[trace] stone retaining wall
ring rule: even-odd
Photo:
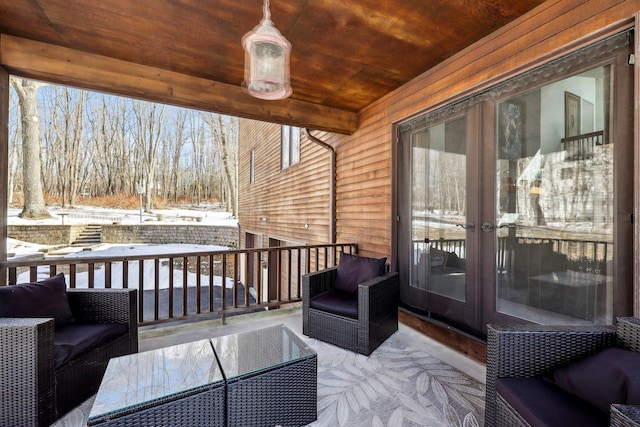
[[[238,248],[238,228],[226,226],[161,224],[142,224],[136,225],[111,224],[102,226],[101,242],[106,243],[130,243],[163,244],[173,243],[184,244],[217,245],[234,248]],[[69,245],[75,241],[85,226],[81,225],[8,225],[8,236],[15,239],[38,244],[55,245]]]
[[[237,227],[219,226],[196,225],[154,224],[126,225],[122,224],[115,224],[102,226],[102,243],[124,243],[169,244],[169,243],[184,244],[217,245],[228,247],[237,248],[238,244],[238,231]]]
[[[84,225],[7,225],[7,231],[8,237],[18,240],[37,244],[48,245],[69,245],[75,241],[85,227]]]

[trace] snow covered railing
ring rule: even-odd
[[[338,252],[356,253],[357,247],[355,243],[272,247],[235,250],[225,250],[116,256],[95,256],[90,251],[75,257],[50,257],[39,260],[24,260],[17,259],[0,262],[0,286],[37,281],[63,272],[69,288],[138,288],[138,320],[141,325],[198,317],[214,318],[219,317],[224,321],[227,315],[250,312],[301,301],[301,275],[337,265]]]

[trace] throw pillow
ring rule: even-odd
[[[343,291],[353,293],[357,292],[358,285],[381,275],[385,273],[385,269],[386,257],[378,259],[353,255],[346,253],[341,253],[339,263],[337,269],[337,275],[334,287]]]
[[[33,318],[53,318],[55,322],[55,327],[59,328],[73,321],[73,315],[67,298],[65,277],[62,273],[41,281],[0,287],[0,317]]]
[[[553,371],[547,379],[565,391],[586,401],[608,414],[612,403],[630,404],[635,405],[640,404],[640,353],[620,348],[608,348],[592,356],[573,363],[565,367]]]

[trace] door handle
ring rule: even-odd
[[[471,231],[475,231],[475,224],[474,222],[470,222],[466,224],[456,224],[457,227],[460,227],[466,230]]]
[[[498,228],[514,228],[517,226],[514,224],[508,224],[496,225],[488,222],[484,222],[481,226],[482,231],[487,233],[492,231]]]
[[[486,233],[488,233],[496,229],[497,227],[496,225],[488,222],[484,222],[481,226],[481,230]]]

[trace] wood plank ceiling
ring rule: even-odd
[[[540,4],[540,0],[271,0],[272,21],[292,44],[291,73],[293,95],[286,101],[264,101],[251,98],[238,88],[243,80],[244,53],[239,40],[262,19],[262,0],[0,0],[0,62],[13,74],[245,117],[351,134],[357,127],[357,112],[410,80]]]

